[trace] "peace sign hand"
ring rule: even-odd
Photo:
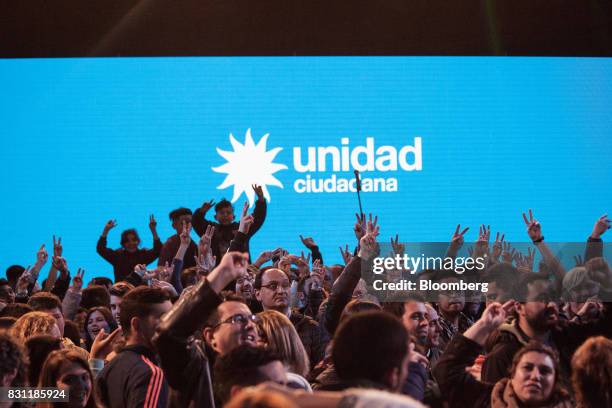
[[[528,210],[529,216],[529,220],[524,212],[522,215],[525,223],[527,227],[527,231],[529,236],[532,241],[541,241],[543,238],[541,230],[541,226],[539,222],[534,219],[531,208]]]

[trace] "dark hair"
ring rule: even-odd
[[[29,299],[27,303],[34,311],[44,311],[51,310],[57,308],[62,312],[62,305],[60,299],[55,295],[49,292],[39,292],[32,295]]]
[[[191,281],[195,278],[197,283],[198,267],[196,266],[192,267],[190,267],[182,270],[180,277],[182,287],[185,288],[192,285],[190,285]]]
[[[126,337],[130,335],[131,331],[131,322],[132,318],[137,317],[142,318],[149,315],[153,312],[153,306],[169,300],[167,293],[162,289],[145,286],[140,286],[128,292],[122,299],[120,307],[120,321],[123,332]]]
[[[262,373],[259,368],[275,361],[281,361],[279,356],[264,348],[243,345],[236,348],[225,355],[217,358],[214,367],[214,388],[215,394],[223,404],[230,399],[231,388],[236,385],[243,387],[257,385],[270,379]]]
[[[571,362],[572,372],[571,380],[576,397],[576,401],[580,407],[589,408],[594,408],[602,406],[612,407],[612,340],[606,338],[602,336],[588,338],[575,352]]]
[[[90,350],[94,340],[90,335],[87,329],[89,319],[91,315],[95,312],[100,312],[104,317],[109,327],[109,334],[117,328],[117,324],[113,318],[109,308],[101,306],[96,306],[98,307],[93,307],[88,310],[84,323],[85,344],[87,350]]]
[[[13,303],[11,304],[7,304],[0,312],[0,317],[13,317],[17,319],[25,314],[33,311],[32,307],[26,304],[22,303]]]
[[[382,303],[382,309],[400,319],[402,318],[405,312],[405,303],[411,302],[426,303],[425,299],[419,293],[415,293],[402,294],[402,298],[398,301],[390,301]]]
[[[69,320],[65,320],[64,331],[64,337],[70,339],[71,342],[77,346],[81,345],[80,331],[77,324],[73,321]]]
[[[29,369],[29,384],[35,386],[38,382],[40,373],[45,360],[52,351],[61,349],[61,339],[47,335],[35,335],[26,340],[25,346],[28,351],[29,360],[30,364]]]
[[[0,317],[0,330],[5,329],[10,329],[17,320],[17,318],[13,317],[6,316],[4,317]]]
[[[529,290],[528,286],[538,281],[550,282],[545,276],[537,273],[527,273],[520,277],[517,283],[513,285],[512,298],[518,302],[525,303],[527,299]]]
[[[181,207],[170,212],[169,215],[170,220],[173,222],[177,220],[182,216],[187,215],[192,215],[192,211],[189,208]]]
[[[91,282],[92,282],[93,285],[97,285],[107,287],[112,287],[113,283],[113,282],[110,278],[106,277],[94,277]]]
[[[261,289],[262,285],[262,280],[265,273],[271,270],[277,270],[285,274],[291,282],[291,277],[285,272],[282,269],[271,267],[267,268],[263,268],[260,272],[256,274],[254,283],[253,285],[255,289]]]
[[[532,340],[527,344],[516,352],[513,358],[510,370],[510,378],[513,378],[517,369],[519,362],[524,355],[530,352],[535,352],[547,355],[551,358],[555,370],[554,385],[549,401],[556,401],[569,398],[569,394],[563,386],[563,383],[561,379],[561,369],[557,352],[550,347],[536,340]],[[556,406],[554,403],[549,406]]]
[[[408,334],[402,323],[395,317],[385,312],[379,311],[372,311],[353,315],[341,323],[333,339],[332,359],[339,377],[343,380],[369,380],[388,387],[391,385],[386,383],[386,378],[390,371],[396,368],[400,368],[408,352]]]
[[[10,284],[8,280],[3,278],[0,278],[0,286],[9,285],[10,287]]]
[[[511,294],[520,276],[520,272],[515,267],[508,263],[502,262],[494,265],[487,269],[484,279],[485,282],[490,283],[495,282],[497,287],[509,294]]]
[[[224,208],[229,207],[231,207],[233,210],[233,204],[232,206],[231,202],[224,198],[222,200],[218,202],[215,206],[215,212],[218,212]]]
[[[370,311],[380,311],[382,307],[375,303],[370,301],[366,301],[358,299],[354,299],[347,303],[342,312],[339,321],[340,323],[349,317],[357,313],[365,312]]]
[[[28,364],[27,355],[18,341],[6,333],[0,333],[0,377],[13,372],[16,370],[17,374],[13,380],[10,386],[27,386],[27,374]]]
[[[95,285],[83,289],[82,293],[82,297],[80,302],[80,306],[90,310],[93,307],[101,306],[105,307],[110,308],[110,296],[109,292],[105,286]]]
[[[139,243],[141,241],[136,229],[132,228],[123,231],[121,234],[120,242],[121,246],[124,246],[128,238],[128,235],[134,235]]]
[[[95,399],[95,382],[87,361],[82,357],[80,353],[72,349],[64,349],[60,350],[57,350],[50,353],[41,370],[38,387],[56,387],[59,373],[62,366],[67,362],[75,363],[79,365],[88,372],[92,387],[90,396],[85,407],[88,408],[95,408],[97,405]],[[41,405],[43,407],[53,407],[53,402]]]
[[[221,304],[232,301],[241,303],[246,304],[245,299],[241,296],[237,295],[234,291],[224,290],[219,295],[222,299],[222,303],[217,306],[210,314],[205,325],[209,327],[215,326],[218,322],[219,318],[219,314],[218,309]]]
[[[13,282],[16,283],[19,278],[21,275],[25,270],[24,266],[18,265],[11,265],[13,266],[9,266],[6,270],[6,276],[9,282]]]
[[[109,293],[112,296],[123,298],[127,293],[135,288],[134,285],[131,284],[127,282],[122,281],[116,283],[110,288]]]

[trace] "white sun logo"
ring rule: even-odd
[[[261,186],[266,199],[270,202],[270,195],[267,186],[271,185],[283,188],[282,184],[273,174],[278,171],[287,168],[287,166],[273,162],[274,158],[283,149],[279,147],[266,151],[266,144],[269,134],[265,134],[256,145],[251,137],[251,129],[247,129],[244,145],[237,141],[230,132],[229,139],[234,151],[225,151],[218,148],[216,150],[227,162],[221,166],[211,168],[215,172],[228,174],[225,179],[217,188],[224,189],[233,185],[234,189],[231,202],[235,202],[244,192],[251,206],[255,200],[255,193],[251,185],[256,184]]]

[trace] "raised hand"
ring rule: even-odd
[[[242,233],[247,234],[251,226],[254,222],[254,218],[253,216],[248,214],[248,212],[249,204],[247,200],[244,205],[242,211],[239,226],[238,231]]]
[[[529,217],[528,219],[525,213],[522,214],[524,221],[527,227],[527,231],[529,236],[532,241],[540,242],[543,238],[541,230],[541,226],[539,222],[533,218],[532,209],[528,209]]]
[[[515,249],[511,247],[510,243],[506,242],[502,242],[502,262],[512,264],[515,254],[516,250]]]
[[[393,251],[393,253],[400,256],[404,254],[405,250],[405,244],[399,242],[399,237],[397,233],[395,239],[395,241],[392,236],[391,239],[391,244]]]
[[[611,228],[611,224],[610,220],[607,215],[608,214],[605,214],[599,218],[596,222],[594,226],[591,234],[591,238],[598,239],[600,239],[603,234],[609,229]]]
[[[68,270],[67,262],[66,259],[60,256],[54,256],[52,260],[53,266],[53,267],[59,271],[64,274],[67,274]]]
[[[457,250],[461,248],[464,242],[464,236],[469,229],[469,227],[467,227],[460,232],[460,224],[458,224],[454,233],[451,239],[451,246]]]
[[[213,237],[215,231],[215,227],[211,225],[208,225],[204,234],[202,235],[198,244],[198,250],[200,254],[204,254],[208,253],[211,248],[212,237]]]
[[[479,233],[478,238],[475,244],[475,256],[482,256],[488,253],[488,247],[490,236],[490,225],[485,226],[483,223],[479,228]]]
[[[36,265],[37,265],[39,270],[47,262],[48,258],[48,253],[46,249],[45,248],[45,244],[42,244],[40,248],[37,252],[37,256]]]
[[[508,310],[514,302],[512,299],[503,305],[497,302],[492,303],[484,310],[482,315],[480,319],[481,323],[486,327],[491,330],[495,329],[505,321]]]
[[[102,235],[104,237],[106,237],[109,231],[114,228],[118,225],[115,219],[107,221],[107,222],[104,227]]]
[[[493,250],[491,256],[494,260],[498,260],[502,253],[505,234],[502,234],[500,239],[500,233],[498,232],[497,231],[495,240],[493,244]]]
[[[214,207],[216,203],[215,202],[212,198],[210,201],[206,202],[203,203],[201,207],[203,212],[205,213],[213,207]]]
[[[345,250],[341,246],[339,247],[342,258],[345,264],[345,265],[349,263],[353,257],[352,253],[349,251],[349,247],[347,243]]]
[[[579,267],[584,266],[585,263],[581,256],[582,255],[577,255],[573,257],[575,262],[575,267]]]
[[[254,184],[252,187],[254,191],[257,196],[259,201],[265,200],[264,199],[264,195],[262,186]]]
[[[360,240],[360,247],[359,254],[360,258],[364,259],[369,260],[375,257],[378,250],[378,246],[376,238],[379,234],[380,227],[377,224],[376,226],[377,218],[376,216],[372,222],[372,217],[370,213],[369,219],[366,225],[366,233]]]
[[[83,284],[83,279],[85,271],[84,269],[78,268],[78,269],[75,275],[72,279],[72,284],[70,288],[71,292],[77,292],[77,293],[81,291]]]
[[[424,368],[428,368],[430,363],[429,362],[428,358],[417,351],[415,349],[415,344],[412,342],[410,342],[409,347],[409,361],[415,363],[421,364]]]
[[[325,270],[319,259],[313,260],[312,267],[311,275],[312,281],[312,288],[317,289],[321,288],[324,280],[325,274]]]
[[[151,231],[151,232],[155,234],[157,226],[157,223],[153,214],[151,214],[149,220],[149,227]]]
[[[354,226],[354,232],[356,237],[358,241],[365,235],[365,215],[363,214],[360,215],[356,213],[355,215],[357,220]]]
[[[261,253],[258,257],[253,264],[259,268],[260,267],[271,260],[275,257],[275,251],[268,250]]]
[[[182,231],[180,235],[180,245],[183,246],[187,247],[190,245],[191,241],[191,236],[190,236],[192,225],[191,227],[191,223],[188,223],[184,222]]]
[[[247,253],[233,252],[228,252],[223,257],[215,269],[214,268],[208,276],[207,279],[210,285],[217,294],[231,282],[241,277],[247,277],[248,255]]]
[[[308,237],[304,238],[301,234],[300,237],[300,238],[305,247],[311,250],[316,247],[317,247],[317,245],[313,239],[312,237]]]
[[[61,237],[57,237],[57,241],[55,235],[53,235],[53,257],[61,257],[63,253],[63,248],[61,242]]]
[[[16,292],[18,293],[22,293],[27,292],[29,285],[30,285],[32,276],[31,275],[31,267],[28,265],[20,276],[17,282],[16,287]]]
[[[121,328],[116,328],[112,333],[108,334],[102,328],[93,341],[90,353],[90,357],[96,359],[105,359],[112,351],[112,347],[115,340],[122,332]]]
[[[310,252],[307,256],[305,256],[303,251],[302,250],[300,258],[297,257],[293,258],[294,262],[298,269],[299,275],[301,277],[308,276],[310,273],[310,269],[309,267],[311,255]]]

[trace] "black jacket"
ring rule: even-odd
[[[157,363],[156,357],[153,352],[144,346],[134,345],[123,348],[100,373],[97,379],[98,392],[100,399],[104,406],[113,408],[132,407],[152,408],[168,406],[168,387],[164,373]]]
[[[143,264],[147,265],[153,262],[160,254],[162,248],[162,244],[159,238],[153,241],[154,245],[152,249],[139,248],[134,252],[129,252],[122,248],[114,250],[107,247],[107,239],[101,236],[97,243],[97,253],[113,266],[114,272],[114,281],[118,282],[123,280],[133,271],[135,266],[139,264]]]
[[[169,313],[164,316],[153,341],[159,353],[160,361],[170,387],[170,407],[215,407],[210,372],[210,365],[202,343],[191,336],[198,330],[201,330],[211,314],[223,300],[210,287],[206,279],[199,281],[193,289],[188,288]]]
[[[211,244],[213,256],[216,256],[217,263],[219,263],[223,255],[227,252],[231,242],[234,238],[239,226],[239,222],[234,222],[228,225],[223,225],[206,219],[205,214],[202,208],[198,208],[193,214],[192,221],[193,228],[200,237],[205,233],[207,226],[214,226],[215,230]],[[260,229],[264,222],[266,217],[267,205],[265,200],[256,200],[255,207],[253,212],[254,222],[249,229],[245,252],[249,252],[248,240]]]
[[[576,349],[587,339],[592,336],[601,335],[612,338],[612,303],[604,302],[604,310],[601,318],[597,321],[588,323],[566,322],[560,322],[560,325],[551,331],[549,345],[558,351],[560,359],[562,374],[568,378],[571,373],[571,359]],[[530,338],[520,330],[517,323],[503,324],[492,336],[488,341],[488,353],[482,368],[482,381],[494,383],[508,376],[513,357],[517,351],[529,342]]]

